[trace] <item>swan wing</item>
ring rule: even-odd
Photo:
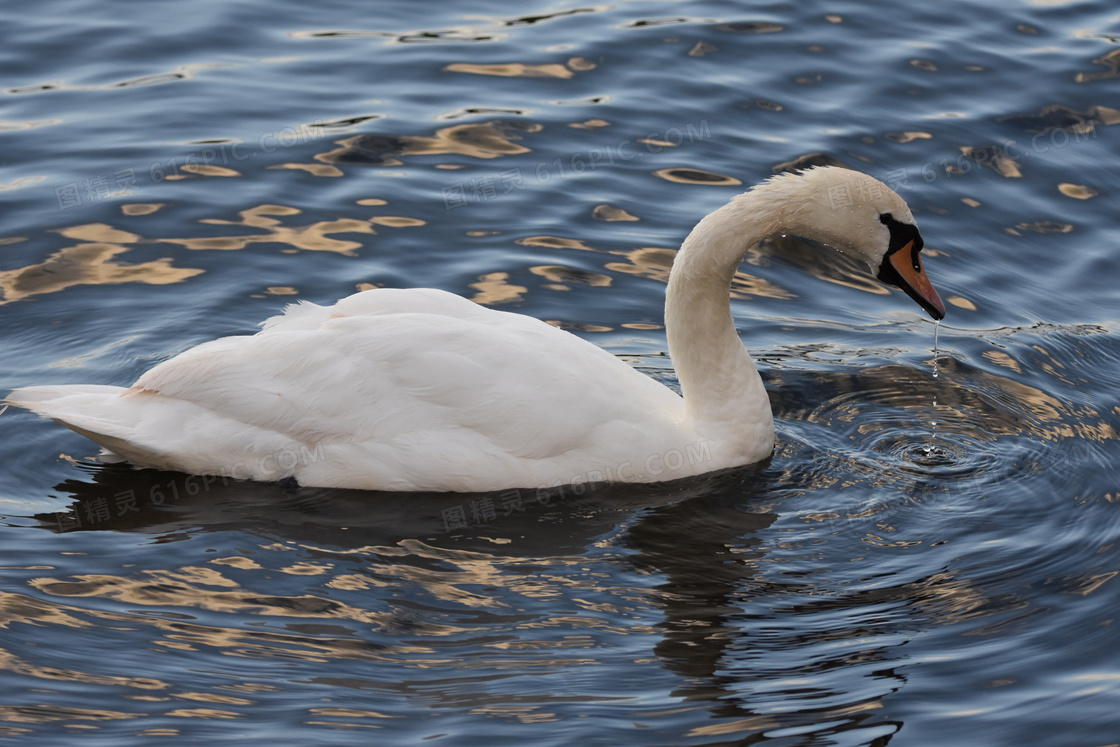
[[[491,310],[441,291],[374,291],[349,296],[330,308],[301,303],[268,322],[258,335],[227,337],[200,345],[148,371],[119,398],[133,406],[190,408],[194,419],[177,414],[176,429],[202,430],[206,453],[244,454],[249,443],[261,453],[285,443],[326,455],[332,465],[309,465],[315,475],[300,482],[346,486],[392,483],[395,487],[439,487],[447,489],[480,489],[477,474],[488,470],[508,486],[510,478],[538,481],[544,473],[593,457],[609,461],[615,452],[681,419],[683,404],[677,395],[605,351],[569,333],[530,317]],[[181,435],[160,433],[158,422],[148,417],[147,441],[176,440],[175,449],[148,446],[159,453],[186,452]],[[447,484],[425,482],[432,473],[445,473]],[[176,468],[203,472],[197,460]]]

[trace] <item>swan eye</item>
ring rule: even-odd
[[[905,223],[894,218],[891,213],[879,214],[879,219],[887,228],[889,232],[889,245],[885,255],[891,255],[898,251],[912,247],[912,261],[916,268],[920,266],[918,254],[925,245],[916,225],[912,223]]]

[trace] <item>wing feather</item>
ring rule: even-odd
[[[276,453],[312,454],[295,472],[315,485],[347,487],[380,486],[386,489],[477,489],[489,479],[524,486],[579,476],[562,474],[569,464],[589,464],[628,451],[636,442],[658,443],[651,435],[668,431],[683,418],[683,402],[676,394],[591,343],[533,318],[489,309],[440,290],[376,290],[353,295],[329,307],[300,303],[267,321],[257,335],[228,337],[201,344],[151,369],[126,390],[79,390],[40,394],[57,403],[31,402],[40,392],[25,390],[23,405],[57,419],[138,464],[211,474],[239,473],[229,465],[245,465],[243,476],[276,480]]]
[[[273,323],[255,336],[227,337],[198,346],[146,372],[132,388],[191,402],[246,424],[279,432],[306,443],[368,441],[386,443],[419,432],[442,431],[445,443],[455,428],[482,436],[494,446],[523,457],[546,458],[584,440],[601,413],[629,409],[636,420],[647,419],[651,406],[655,412],[680,406],[678,397],[605,351],[569,333],[529,317],[490,310],[441,291],[388,293],[380,289],[348,297],[323,313],[296,308],[299,314],[318,314],[317,327]]]

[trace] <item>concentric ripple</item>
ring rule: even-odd
[[[872,486],[924,492],[977,487],[1029,474],[1045,474],[1048,480],[1061,481],[1092,448],[1061,425],[1067,413],[1057,410],[1042,419],[1020,392],[1001,391],[990,376],[978,383],[978,377],[931,376],[927,371],[891,364],[850,373],[825,372],[799,375],[796,381],[779,380],[782,389],[792,383],[797,392],[791,396],[818,403],[810,412],[777,412],[780,431],[819,455],[801,478],[814,485],[830,484],[840,459],[845,469],[865,477]]]

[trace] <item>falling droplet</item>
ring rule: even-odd
[[[940,321],[935,319],[935,331],[933,349],[932,375],[935,379],[939,377],[939,372],[937,359],[939,354],[938,341],[940,325]]]
[[[935,330],[933,347],[932,370],[932,377],[936,380],[939,375],[938,358],[939,352],[938,337],[939,339],[940,321],[935,319]],[[937,429],[937,420],[930,420],[931,439],[936,439]],[[927,444],[925,448],[925,454],[928,458],[932,458],[936,448],[931,444]],[[932,398],[932,406],[935,413],[938,405],[936,390]]]

